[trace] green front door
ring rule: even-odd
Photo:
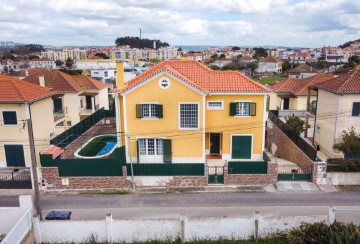
[[[25,161],[24,154],[23,145],[4,145],[6,161],[7,163],[7,167],[25,167]]]
[[[252,151],[251,152],[252,144],[252,136],[242,136],[238,135],[240,136],[232,136],[232,147],[231,158],[234,159],[251,159],[251,155]]]

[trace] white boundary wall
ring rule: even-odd
[[[324,221],[328,224],[329,220],[328,215],[301,216],[261,216],[258,212],[252,217],[244,217],[230,218],[226,217],[212,218],[187,218],[183,216],[171,219],[143,219],[121,220],[112,219],[111,215],[106,216],[106,220],[92,221],[39,221],[39,217],[34,217],[34,230],[37,243],[68,243],[72,242],[79,243],[89,241],[92,235],[99,242],[103,242],[130,243],[136,241],[159,240],[165,240],[172,241],[179,237],[185,241],[189,241],[197,239],[217,239],[221,237],[227,239],[248,239],[252,237],[264,237],[270,234],[280,231],[285,231],[298,226],[303,222],[311,223]]]

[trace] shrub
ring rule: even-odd
[[[298,135],[300,135],[303,131],[304,133],[304,126],[305,122],[298,117],[293,115],[289,117],[285,117],[286,121],[286,123],[292,131],[293,131]]]
[[[298,228],[293,229],[288,235],[289,243],[296,244],[327,243],[331,244],[334,243],[345,244],[360,243],[360,227],[352,224],[345,224],[336,222],[331,225],[330,226],[322,222],[318,223],[310,224],[308,223],[304,223]]]
[[[352,159],[328,159],[327,162],[328,163],[327,168],[327,172],[360,172],[360,159],[356,159],[354,158]]]

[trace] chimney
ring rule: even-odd
[[[118,89],[122,89],[125,88],[124,70],[124,62],[122,61],[116,61],[116,81],[117,87]]]
[[[39,77],[39,85],[43,87],[45,87],[45,79],[43,75],[42,75],[40,76]]]
[[[26,68],[25,72],[25,76],[28,77],[29,76],[29,72]]]

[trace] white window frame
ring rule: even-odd
[[[217,101],[213,100],[215,101],[207,101],[207,109],[210,110],[223,110],[224,108],[224,101]],[[221,103],[221,106],[219,107],[214,107],[210,106],[210,103]]]
[[[5,127],[14,127],[19,126],[19,122],[18,111],[16,110],[1,110],[1,125]],[[15,112],[16,114],[16,124],[5,124],[4,115],[3,117],[3,112]]]
[[[178,129],[181,130],[198,130],[200,125],[200,103],[198,102],[179,102],[178,105]],[[189,128],[184,127],[186,128],[181,127],[181,118],[180,109],[181,105],[185,105],[183,104],[190,104],[197,105],[198,110],[197,117],[197,127]]]
[[[360,118],[360,114],[359,116],[352,116],[353,111],[354,107],[354,103],[360,103],[360,99],[359,101],[352,101],[351,106],[352,104],[351,110],[350,117],[355,118]]]
[[[156,112],[156,107],[155,110],[155,116],[144,116],[143,112],[144,112],[142,107],[142,118],[140,119],[147,120],[157,120],[161,119],[157,117]],[[141,102],[141,104],[140,102],[141,106],[148,105],[150,106],[149,107],[151,106],[150,105],[159,105],[159,103],[157,102]],[[149,108],[149,112],[150,111],[152,110]],[[149,114],[151,114],[150,112]]]
[[[163,147],[163,139],[165,138],[158,138],[160,137],[155,138],[143,137],[138,138],[139,137],[135,138],[138,140],[139,146],[139,150],[138,154],[140,162],[149,163],[163,163],[163,149],[162,147],[159,155],[158,151],[159,152],[158,144],[158,140],[162,140],[162,142],[161,146]],[[153,139],[154,141],[154,154],[149,154],[148,147],[149,139]],[[145,154],[140,154],[141,149],[141,145],[140,140],[145,140]]]
[[[252,103],[252,101],[250,100],[235,100],[234,102],[238,104],[239,103]],[[250,112],[248,115],[239,115],[237,114],[233,117],[240,118],[246,118],[251,117],[250,113],[251,114]]]

